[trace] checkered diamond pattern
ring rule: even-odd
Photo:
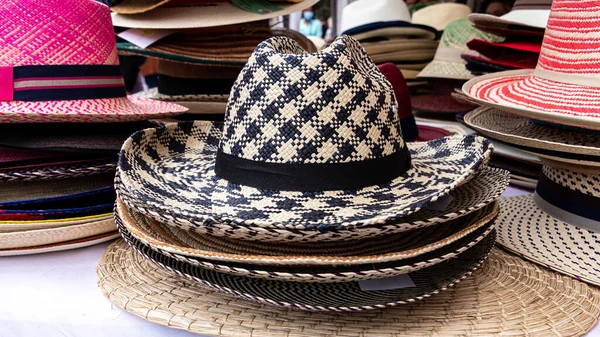
[[[225,119],[224,136],[220,144],[221,150],[225,153],[245,159],[275,163],[345,163],[385,157],[405,148],[397,112],[397,105],[391,85],[379,71],[357,41],[347,36],[341,36],[334,41],[330,47],[317,53],[306,53],[295,40],[285,37],[276,37],[265,41],[257,47],[232,88]]]

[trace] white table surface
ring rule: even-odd
[[[199,336],[194,334],[151,323],[126,312],[111,304],[102,294],[98,287],[95,269],[99,260],[109,243],[68,251],[26,256],[0,258],[0,337],[117,337],[121,336],[132,337],[168,337]],[[505,196],[521,195],[529,192],[510,188],[506,191]],[[600,337],[600,326],[596,326],[586,337]]]

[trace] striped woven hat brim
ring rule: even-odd
[[[489,107],[482,107],[471,112],[465,116],[465,123],[479,132],[491,138],[511,144],[516,147],[536,154],[543,157],[561,161],[571,162],[586,165],[600,166],[600,135],[583,130],[569,129],[554,125],[546,125],[534,122],[528,118],[522,117]]]
[[[64,227],[97,221],[105,220],[113,218],[113,213],[104,213],[102,214],[79,217],[57,219],[45,220],[19,221],[0,221],[0,233],[27,231],[41,229],[47,229]]]
[[[140,243],[133,244],[132,248],[146,258],[163,268],[167,269],[184,278],[195,282],[199,285],[238,297],[261,303],[310,311],[358,311],[399,305],[408,303],[434,295],[452,286],[468,276],[483,263],[494,245],[495,231],[488,235],[489,240],[482,241],[470,249],[454,258],[414,272],[407,275],[415,285],[414,287],[390,290],[362,291],[358,282],[313,283],[281,281],[235,276],[196,267],[161,254]],[[114,248],[125,249],[126,242],[119,241]]]
[[[485,167],[493,150],[487,140],[473,136],[454,136],[423,143],[409,143],[413,165],[408,173],[387,184],[377,186],[375,195],[373,187],[354,191],[333,191],[313,192],[309,198],[301,192],[287,191],[277,193],[240,185],[240,192],[227,188],[221,192],[221,186],[227,186],[226,181],[216,178],[213,167],[221,132],[216,124],[204,122],[169,124],[162,129],[149,129],[136,134],[125,143],[120,159],[118,193],[130,198],[127,204],[158,220],[186,229],[205,230],[217,223],[227,222],[241,227],[258,226],[269,228],[309,229],[317,227],[321,230],[346,228],[393,221],[421,209],[471,179]],[[322,203],[331,203],[340,198],[347,199],[346,206],[334,211],[328,205],[325,218],[313,204],[317,199]],[[259,207],[264,210],[254,214],[247,212],[255,207],[254,203],[276,202],[281,197],[294,201],[269,210]],[[177,163],[178,169],[171,171],[169,176],[155,170],[159,162],[172,161],[173,156],[187,158]],[[164,152],[164,157],[152,159],[144,155],[158,142],[169,145],[169,150]],[[203,191],[194,191],[195,179],[202,179]],[[215,196],[223,198],[218,209],[208,204],[216,201]],[[193,177],[188,175],[186,165],[195,166]],[[194,195],[194,201],[184,201],[187,195]],[[205,194],[204,188],[212,194],[217,193],[212,198]],[[240,197],[248,201],[240,203]],[[158,198],[157,189],[162,191]],[[176,195],[177,201],[172,199]]]
[[[217,223],[212,225],[209,231],[202,231],[203,228],[199,228],[198,233],[208,233],[212,235],[225,236],[229,238],[251,241],[290,242],[327,242],[353,240],[357,238],[365,238],[398,233],[441,224],[472,213],[485,207],[494,202],[505,190],[509,182],[509,176],[508,171],[488,168],[468,182],[458,187],[450,192],[451,202],[439,211],[434,204],[410,215],[402,218],[394,222],[371,226],[352,227],[322,230],[318,229],[298,229],[268,228],[250,225],[240,226],[228,223]],[[128,208],[146,214],[151,214],[152,210],[147,213],[142,209],[136,208],[127,198],[128,196],[123,188],[119,188],[120,182],[118,174],[115,182],[121,198]]]
[[[137,239],[150,246],[177,254],[215,261],[244,263],[257,265],[306,266],[323,266],[358,265],[370,263],[381,263],[409,259],[441,248],[463,238],[481,228],[497,215],[498,209],[495,203],[473,213],[443,224],[397,234],[364,239],[358,238],[351,241],[331,242],[324,247],[322,243],[287,243],[277,244],[269,242],[265,243],[220,237],[184,231],[152,220],[142,214],[130,210],[118,199],[117,204],[117,212],[125,228]]]
[[[23,181],[35,181],[61,179],[92,176],[95,175],[100,175],[106,173],[114,174],[116,170],[116,162],[107,163],[103,162],[97,163],[90,163],[70,165],[48,166],[37,168],[37,167],[22,169],[0,170],[0,182]]]
[[[86,247],[102,243],[116,239],[120,236],[118,232],[113,231],[107,233],[84,238],[70,241],[32,247],[27,247],[10,249],[0,250],[0,257],[5,256],[16,256],[37,254],[62,251]]]
[[[566,223],[555,218],[542,211],[535,203],[533,196],[524,196],[501,199],[501,214],[495,223],[498,229],[498,243],[507,249],[527,259],[562,273],[592,284],[600,286],[600,249],[596,243],[600,241],[600,234],[595,232]]]
[[[232,275],[274,280],[302,282],[316,282],[323,283],[357,281],[392,277],[417,271],[451,259],[463,253],[488,237],[494,231],[493,220],[470,234],[452,243],[440,248],[415,257],[398,261],[349,266],[296,266],[274,265],[258,265],[243,263],[233,263],[217,262],[174,253],[164,250],[159,246],[153,245],[138,239],[127,230],[118,214],[115,214],[115,219],[120,232],[125,240],[130,244],[142,244],[163,255],[168,256],[181,262],[205,269]]]
[[[150,322],[203,335],[237,337],[257,336],[286,337],[302,332],[309,337],[329,337],[339,335],[356,336],[428,336],[437,334],[449,337],[489,337],[492,332],[516,336],[531,335],[545,336],[568,335],[584,335],[597,324],[599,312],[600,290],[559,274],[498,249],[494,249],[483,267],[454,287],[429,298],[400,306],[355,313],[319,313],[273,307],[251,302],[204,288],[148,261],[122,243],[110,247],[102,257],[97,269],[98,283],[103,294],[115,305],[130,313]]]
[[[467,82],[462,89],[467,94],[483,104],[513,113],[545,121],[597,130],[600,129],[600,70],[595,65],[599,59],[600,45],[596,40],[600,34],[600,3],[592,0],[554,0],[537,67],[535,70],[501,72],[480,77]],[[578,25],[572,25],[575,20]]]

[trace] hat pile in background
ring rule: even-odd
[[[130,28],[129,31],[122,32],[118,35],[133,42],[119,42],[117,46],[121,55],[140,55],[159,59],[157,87],[135,94],[136,97],[142,97],[178,103],[189,108],[189,113],[180,118],[203,119],[222,119],[227,99],[234,81],[256,46],[265,39],[275,36],[288,36],[299,42],[303,47],[310,51],[316,51],[314,44],[300,33],[285,29],[272,29],[268,19],[308,8],[318,0],[269,2],[263,1],[250,6],[252,3],[221,1],[191,2],[173,1],[146,1],[124,0],[110,6],[113,12],[113,24],[120,28]],[[138,42],[138,31],[151,29],[160,38],[147,46]]]
[[[599,246],[600,228],[598,184],[600,180],[600,139],[598,135],[600,128],[600,71],[597,62],[600,51],[600,1],[588,1],[554,0],[546,29],[537,67],[531,70],[517,70],[494,73],[476,78],[466,83],[463,88],[464,93],[483,106],[465,116],[466,123],[488,137],[501,140],[541,157],[544,165],[534,195],[502,199],[502,214],[497,222],[499,233],[498,242],[504,247],[530,260],[576,278],[596,285],[600,285],[600,251]]]
[[[65,6],[63,1],[49,0],[41,7],[37,1],[6,2],[0,5],[0,15],[3,19],[0,41],[3,91],[0,107],[0,143],[0,255],[27,254],[80,247],[115,238],[117,234],[111,212],[115,198],[113,183],[118,151],[122,142],[133,132],[155,124],[139,121],[161,116],[169,116],[184,112],[185,108],[172,104],[131,97],[127,97],[119,66],[116,46],[108,7],[92,1],[72,2],[70,6]],[[29,38],[23,39],[21,32],[27,32]]]
[[[465,18],[472,12],[468,6],[460,4],[438,4],[426,7],[414,13],[412,19],[405,1],[400,0],[358,0],[344,7],[342,15],[342,32],[360,41],[372,60],[377,64],[389,62],[396,64],[411,87],[420,84],[415,81],[417,75],[432,59],[438,46],[438,36],[448,23],[459,18]]]
[[[396,79],[394,89],[356,41],[343,35],[320,53],[307,53],[290,38],[272,38],[259,45],[232,89],[224,125],[206,121],[184,122],[138,132],[126,141],[119,159],[116,218],[124,240],[109,246],[98,267],[99,285],[108,298],[123,309],[157,323],[204,334],[239,336],[251,334],[285,336],[304,329],[316,337],[342,333],[389,334],[423,332],[481,335],[496,331],[518,334],[588,331],[599,313],[595,303],[600,293],[589,287],[578,287],[567,277],[556,278],[552,273],[492,248],[495,238],[494,219],[498,211],[496,200],[509,181],[505,170],[485,168],[493,148],[480,136],[452,136],[425,142],[405,143],[400,128],[397,98],[407,85],[382,65],[388,79]]]

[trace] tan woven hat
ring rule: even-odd
[[[86,247],[109,241],[116,239],[120,236],[118,232],[113,231],[106,233],[97,235],[80,239],[38,246],[0,250],[0,257],[5,256],[12,256],[38,254],[61,251]]]
[[[258,336],[271,337],[317,337],[344,336],[350,337],[379,336],[401,337],[412,336],[481,337],[505,335],[520,336],[581,336],[596,324],[600,315],[600,290],[525,261],[495,248],[481,269],[455,286],[433,297],[397,307],[350,313],[320,313],[278,308],[251,302],[202,288],[148,261],[121,242],[112,245],[101,259],[97,271],[100,289],[114,304],[133,314],[155,323],[204,335],[238,337]]]
[[[57,219],[20,221],[0,221],[0,233],[20,232],[37,230],[42,229],[48,229],[65,227],[83,224],[98,221],[112,219],[114,215],[111,213],[107,213],[103,214],[93,215],[87,216]]]
[[[109,218],[109,219],[102,220],[56,228],[51,228],[5,233],[0,233],[0,250],[13,249],[17,248],[43,246],[76,240],[116,231],[114,220]]]
[[[117,6],[110,9],[124,12],[138,14],[124,14],[112,13],[113,26],[121,27],[147,29],[184,29],[223,26],[269,19],[279,16],[284,16],[307,8],[315,4],[319,0],[307,0],[295,3],[277,3],[278,10],[258,12],[251,12],[241,8],[228,1],[208,4],[174,4],[170,6],[165,6],[169,1],[126,0]]]
[[[459,19],[467,18],[472,12],[470,7],[464,4],[452,3],[440,3],[438,4],[430,5],[416,11],[412,14],[411,22],[414,24],[420,24],[430,26],[440,31],[443,31],[449,23]]]
[[[488,107],[481,107],[467,114],[464,119],[466,124],[488,137],[502,141],[544,158],[576,164],[594,166],[600,166],[600,135],[582,130],[570,129],[546,123],[533,121],[531,119]]]
[[[439,41],[424,39],[396,39],[392,40],[373,42],[365,42],[361,43],[366,52],[372,57],[379,54],[391,53],[401,51],[417,51],[425,55],[430,55],[425,59],[431,59],[435,53],[439,43]]]

